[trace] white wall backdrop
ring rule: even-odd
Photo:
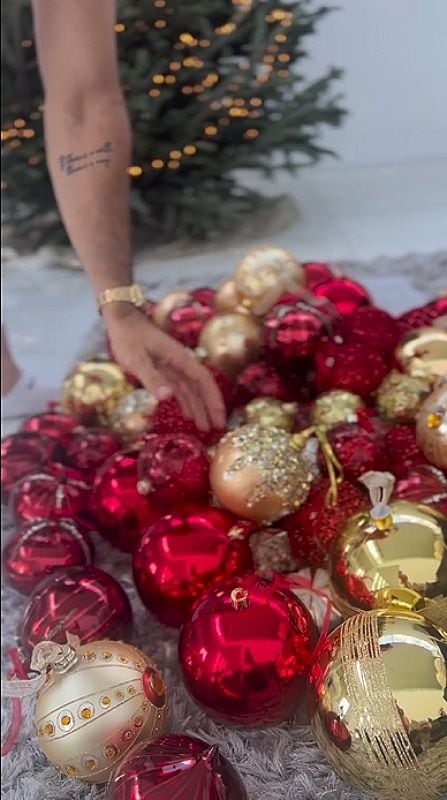
[[[332,0],[339,10],[332,13],[320,24],[320,33],[307,43],[311,52],[308,74],[312,75],[333,64],[346,69],[343,87],[350,116],[340,130],[330,130],[325,134],[324,143],[335,149],[343,161],[351,164],[382,163],[447,155],[447,0]]]

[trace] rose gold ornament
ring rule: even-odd
[[[447,379],[442,379],[425,401],[422,406],[417,417],[416,426],[416,436],[418,444],[427,459],[434,465],[440,469],[447,470]]]
[[[272,397],[261,397],[255,399],[248,403],[244,410],[243,414],[245,422],[252,424],[258,424],[267,427],[274,427],[289,431],[293,430],[295,418],[298,408],[298,404],[293,402],[287,403]]]
[[[216,367],[228,377],[234,377],[246,366],[258,358],[261,347],[261,338],[260,327],[257,321],[248,315],[236,313],[230,313],[215,317],[206,323],[199,337],[199,354],[203,356],[208,363]]]
[[[434,381],[439,376],[447,376],[447,331],[438,326],[431,326],[410,331],[404,338],[397,348],[395,355],[398,362],[407,374],[418,377],[425,377]]]
[[[268,245],[249,252],[241,261],[235,273],[234,282],[237,296],[244,307],[257,316],[264,316],[283,294],[297,292],[305,283],[305,276],[303,268],[294,255],[282,248]]]
[[[152,319],[159,328],[165,329],[170,314],[175,308],[179,308],[186,304],[190,301],[191,297],[190,293],[185,291],[176,291],[168,294],[161,299],[155,306],[152,312]]]

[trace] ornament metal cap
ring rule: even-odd
[[[371,518],[378,530],[387,530],[392,526],[393,520],[390,508],[388,504],[394,489],[395,479],[394,474],[387,472],[370,471],[363,474],[359,480],[367,487],[372,505],[370,512]]]
[[[249,605],[249,594],[247,590],[241,587],[236,587],[238,588],[233,589],[230,596],[233,607],[238,610],[246,609]]]

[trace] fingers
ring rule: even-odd
[[[191,385],[183,376],[181,373],[166,365],[160,367],[163,372],[177,388],[176,397],[180,405],[185,416],[193,421],[197,428],[201,431],[206,432],[210,430],[210,423],[207,412],[200,395],[192,390]]]
[[[172,396],[174,392],[174,388],[164,374],[156,368],[150,355],[144,350],[140,357],[135,360],[133,368],[130,369],[139,379],[146,390],[150,392],[160,401],[165,400]]]

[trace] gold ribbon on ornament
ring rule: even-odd
[[[330,485],[326,493],[325,501],[326,507],[336,507],[338,500],[338,486],[344,479],[344,473],[343,468],[334,451],[328,439],[326,427],[317,425],[308,428],[292,435],[292,444],[298,449],[303,449],[307,441],[314,435],[318,439],[325,464],[328,473]]]

